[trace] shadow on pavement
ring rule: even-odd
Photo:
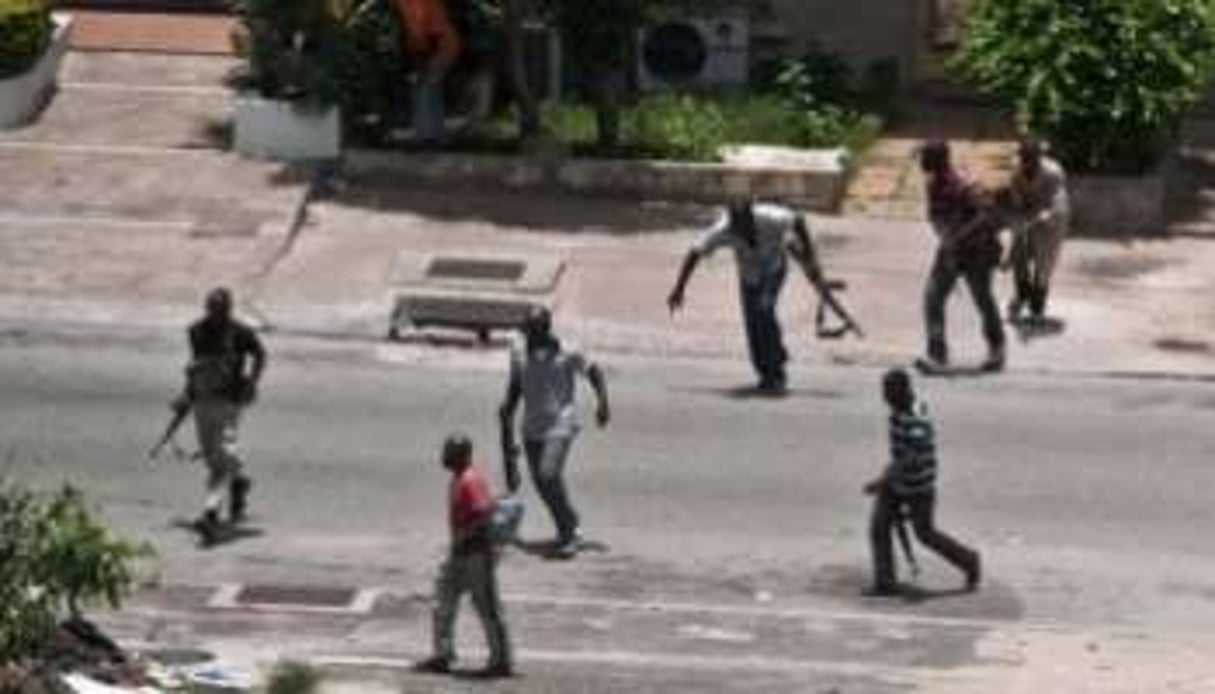
[[[1037,339],[1061,336],[1066,330],[1066,322],[1058,318],[1046,316],[1041,318],[1034,318],[1010,321],[1021,342],[1026,343]]]
[[[205,547],[200,544],[201,549],[213,549],[245,540],[262,537],[266,534],[265,530],[258,527],[246,525],[236,525],[224,524],[220,529],[214,541]],[[193,538],[199,539],[193,520],[177,518],[170,523],[172,527],[188,531]]]
[[[479,222],[537,232],[604,233],[635,235],[667,232],[677,228],[700,229],[712,221],[714,214],[703,205],[678,203],[642,202],[604,197],[575,197],[553,192],[522,192],[516,193],[465,188],[455,191],[411,184],[410,188],[371,184],[360,181],[350,181],[328,199],[336,205],[387,212],[404,212],[443,222]]]
[[[731,387],[689,387],[673,388],[677,392],[724,397],[733,400],[767,400],[800,399],[835,400],[844,399],[845,394],[839,391],[820,389],[796,388],[789,388],[781,392],[775,392],[763,390],[752,384]]]

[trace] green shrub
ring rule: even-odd
[[[1083,2],[1060,2],[1056,0],[978,0],[968,21],[959,53],[953,64],[959,73],[1012,110],[1024,128],[1044,137],[1072,169],[1133,173],[1152,167],[1165,152],[1185,112],[1205,95],[1215,63],[1215,27],[1210,0],[1087,0]]]
[[[322,679],[321,672],[309,664],[289,661],[284,661],[277,664],[271,674],[267,686],[267,694],[314,694],[318,689]]]
[[[404,49],[403,28],[392,0],[364,0],[353,14],[346,18],[341,28],[341,45],[337,55],[336,76],[338,84],[337,101],[341,107],[345,126],[354,133],[374,141],[383,137],[390,127],[395,116],[407,102],[405,95],[413,66]]]
[[[341,97],[341,65],[345,48],[342,26],[329,0],[233,0],[243,34],[238,50],[245,62],[239,69],[234,81],[238,88],[253,91],[265,98],[292,101],[309,108],[322,108],[338,103]]]
[[[100,602],[116,609],[133,584],[131,565],[134,560],[150,553],[150,549],[133,545],[115,537],[95,519],[79,493],[70,487],[52,495],[42,495],[0,480],[0,666],[16,662],[36,653],[61,616],[79,617],[82,605]]]
[[[665,158],[687,159],[695,161],[711,161],[716,159],[721,146],[726,142],[729,128],[725,115],[716,103],[690,95],[673,93],[659,95],[645,99],[626,111],[624,117],[624,129],[626,142]]]
[[[53,35],[54,27],[49,7],[44,0],[0,0],[0,79],[15,76],[31,68],[48,46]]]

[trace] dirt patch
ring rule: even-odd
[[[1153,345],[1156,349],[1167,352],[1194,354],[1210,354],[1213,349],[1211,343],[1204,340],[1174,337],[1167,337],[1154,340]]]

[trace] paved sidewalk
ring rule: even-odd
[[[225,151],[228,98],[219,83],[231,60],[185,56],[72,53],[67,63],[64,88],[37,124],[0,135],[0,250],[14,269],[0,279],[0,317],[21,320],[63,320],[103,325],[130,322],[178,327],[197,312],[198,297],[213,283],[232,283],[257,319],[279,331],[382,340],[388,331],[394,262],[399,253],[473,250],[563,257],[566,263],[555,296],[558,329],[596,352],[744,359],[732,262],[725,255],[704,266],[691,287],[686,311],[672,318],[664,299],[695,229],[712,218],[712,209],[618,201],[399,188],[382,182],[350,181],[341,192],[314,205],[308,223],[295,235],[286,234],[308,180],[303,173],[270,163],[243,160]],[[1215,309],[1210,272],[1215,246],[1200,238],[1131,243],[1074,238],[1065,249],[1052,310],[1064,326],[1060,334],[1014,341],[1009,364],[1015,370],[1081,373],[1215,375]],[[828,272],[850,283],[844,298],[869,332],[866,341],[820,342],[813,337],[814,296],[803,280],[791,273],[782,308],[795,361],[906,363],[922,349],[921,292],[934,241],[910,204],[902,218],[814,218],[812,223]],[[984,351],[969,300],[960,288],[951,306],[951,337],[960,361],[978,360]],[[903,190],[916,190],[914,175],[904,172]],[[1007,296],[1007,278],[1001,277],[1001,296]]]

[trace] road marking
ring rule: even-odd
[[[152,228],[161,229],[167,227],[183,229],[188,232],[192,231],[195,225],[193,221],[181,219],[154,219],[108,216],[66,216],[44,215],[0,214],[0,225],[45,226],[54,226],[77,225],[134,228]]]
[[[228,96],[232,94],[231,90],[222,87],[208,86],[166,85],[130,84],[106,82],[60,82],[60,89],[84,91],[104,91],[172,95]]]
[[[781,658],[753,655],[735,656],[715,655],[709,656],[601,650],[589,651],[565,651],[520,649],[516,653],[520,662],[628,667],[643,669],[674,670],[725,673],[773,673],[799,675],[828,673],[843,676],[876,679],[896,684],[915,684],[922,675],[930,675],[934,681],[949,679],[960,682],[971,681],[970,677],[960,673],[926,667],[900,667],[868,663]],[[306,655],[305,661],[319,667],[410,670],[416,661],[404,657],[338,655]],[[471,661],[484,657],[485,653],[472,650],[466,654]]]
[[[342,606],[330,606],[295,604],[261,604],[242,601],[240,597],[246,585],[239,583],[221,585],[207,602],[207,608],[222,610],[232,610],[259,613],[293,613],[323,615],[369,615],[385,590],[376,588],[356,590],[350,604]]]
[[[759,606],[651,601],[632,601],[598,598],[557,597],[522,594],[504,595],[505,602],[523,605],[571,608],[594,608],[615,611],[649,612],[670,614],[709,615],[797,620],[854,621],[893,625],[906,625],[910,624],[949,627],[962,627],[984,629],[1006,628],[1014,625],[1019,629],[1043,631],[1062,631],[1064,625],[1044,621],[1022,620],[1003,620],[991,618],[961,617],[883,612],[868,612],[803,608],[784,608]]]

